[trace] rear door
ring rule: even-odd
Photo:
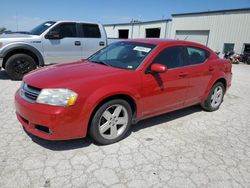
[[[60,23],[51,29],[50,31],[55,31],[59,32],[59,33],[62,38],[60,39],[48,39],[44,38],[43,40],[43,44],[45,59],[46,63],[60,63],[76,61],[81,59],[83,55],[82,52],[81,38],[79,38],[79,35],[77,31],[76,24],[77,23],[71,22],[65,23],[64,21],[64,23]]]
[[[143,76],[143,96],[144,116],[160,113],[173,110],[179,108],[183,106],[185,101],[188,84],[186,76],[188,76],[183,68],[184,62],[184,48],[181,46],[175,46],[173,47],[168,47],[162,50],[155,58],[152,63],[162,64],[168,67],[167,72],[159,74],[147,73]]]
[[[83,54],[83,58],[85,59],[87,58],[99,50],[105,47],[106,45],[106,40],[105,35],[102,30],[98,24],[97,24],[82,23],[78,24],[79,29],[81,32],[81,39]]]
[[[189,85],[187,92],[186,100],[185,102],[185,106],[191,105],[200,102],[202,97],[204,94],[208,84],[212,76],[212,74],[214,70],[212,65],[210,64],[209,59],[209,52],[201,48],[196,47],[192,46],[188,46],[184,49],[186,49],[186,63],[185,70],[188,74],[187,77]]]

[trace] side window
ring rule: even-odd
[[[74,23],[63,23],[65,24],[61,24],[57,26],[53,29],[52,30],[52,31],[56,31],[59,32],[60,36],[64,38],[73,38],[77,37],[76,28],[76,24]]]
[[[167,66],[168,69],[171,69],[183,66],[184,57],[183,56],[183,47],[175,46],[176,47],[171,47],[167,48],[160,52],[156,58],[154,59],[153,63],[163,64],[163,65]]]
[[[187,47],[188,63],[188,65],[192,65],[199,64],[203,63],[208,57],[208,52],[202,49],[193,47]]]
[[[101,35],[99,27],[97,24],[82,24],[83,36],[85,38],[101,38]]]

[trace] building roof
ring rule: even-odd
[[[183,16],[199,15],[202,14],[218,14],[222,13],[220,14],[229,13],[243,12],[248,11],[246,12],[250,11],[250,8],[243,8],[239,9],[235,9],[219,10],[208,11],[200,12],[186,13],[172,14],[172,17]]]
[[[164,19],[160,20],[156,20],[150,21],[137,22],[129,23],[131,22],[127,23],[122,23],[108,24],[104,24],[104,26],[109,26],[124,25],[133,25],[131,24],[135,25],[144,24],[148,24],[160,22],[168,22],[173,20],[170,19]]]

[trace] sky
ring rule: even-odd
[[[39,24],[45,21],[52,20],[73,20],[84,21],[99,22],[103,24],[116,23],[126,23],[132,20],[149,21],[163,19],[171,19],[171,14],[191,12],[207,11],[229,9],[246,8],[250,8],[250,0],[121,0],[53,0],[44,0],[40,1],[36,0],[1,0],[0,7],[0,27],[5,27],[10,30],[15,31],[17,30],[22,31],[27,31]]]

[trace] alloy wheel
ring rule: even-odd
[[[125,131],[128,124],[128,113],[125,107],[119,104],[120,105],[116,104],[118,105],[113,105],[106,109],[103,113],[99,121],[99,131],[102,137],[106,139],[115,139],[118,137]]]
[[[220,86],[216,86],[218,87],[215,87],[213,92],[211,96],[211,105],[213,108],[217,108],[221,103],[223,98],[223,88]]]

